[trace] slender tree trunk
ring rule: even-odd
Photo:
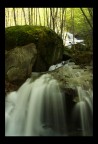
[[[55,22],[54,11],[56,9],[53,8],[52,19],[53,25],[53,29],[55,32]]]
[[[46,7],[46,13],[47,25],[49,28],[49,18],[48,13],[48,9]]]
[[[45,25],[45,7],[44,9],[44,27]]]
[[[10,18],[9,16],[10,20],[9,18],[10,21],[10,25],[8,26],[12,26],[14,21],[14,19],[12,19],[13,15],[13,7],[9,13]]]
[[[54,18],[54,7],[53,9],[51,8],[50,7],[52,21],[52,26],[54,31],[55,31],[55,27]]]
[[[52,9],[52,8],[50,8],[50,12],[51,14],[50,17],[52,21]],[[52,22],[51,23],[51,29],[52,27]]]
[[[58,9],[57,7],[55,12],[54,19],[54,23],[56,29],[57,26],[57,17],[58,13]]]
[[[31,25],[31,22],[30,17],[31,19],[30,14],[30,8],[28,8],[28,17],[29,25]]]
[[[33,25],[33,8],[31,8],[31,25]]]
[[[34,25],[36,25],[36,8],[34,8]]]
[[[92,8],[88,8],[89,13],[92,20],[93,20],[93,12]]]
[[[10,24],[10,13],[8,8],[8,23],[7,21],[9,27]]]
[[[15,8],[13,8],[14,18],[15,27],[17,25],[16,20]]]
[[[62,20],[61,19],[62,8],[60,8],[60,24]]]
[[[6,23],[6,27],[10,26],[10,22],[9,24],[10,20],[9,13],[9,9],[6,8],[5,11]]]
[[[86,15],[82,8],[80,8],[82,12],[88,23],[91,28],[92,30],[93,28],[93,27]]]
[[[50,15],[50,28],[52,28],[51,23],[51,8],[49,9]]]
[[[21,26],[22,24],[22,8],[21,10]]]
[[[41,25],[41,19],[39,10],[38,8],[39,19],[40,27]]]
[[[63,20],[65,8],[62,8],[62,15],[61,28],[61,37],[62,39],[63,27],[63,23],[64,21]]]
[[[36,26],[37,24],[37,7],[36,9]]]
[[[88,8],[88,11],[90,16],[92,27],[93,25],[93,9],[92,8]]]
[[[34,15],[33,13],[34,18],[33,21],[34,23],[33,24],[35,25],[35,8],[33,9]]]
[[[24,8],[22,8],[23,13],[25,22],[25,25],[27,25],[26,19],[25,12]]]
[[[65,8],[64,15],[64,30],[65,32],[66,22],[66,12],[67,8]]]

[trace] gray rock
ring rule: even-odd
[[[5,77],[8,81],[12,82],[19,81],[23,82],[24,81],[30,76],[32,71],[32,67],[34,64],[37,56],[37,52],[35,44],[31,43],[30,44],[12,49],[6,53],[5,54]]]

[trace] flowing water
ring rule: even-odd
[[[66,103],[66,99],[60,88],[58,81],[53,78],[50,74],[45,74],[36,79],[32,80],[32,78],[27,79],[27,81],[20,87],[18,91],[12,92],[7,95],[5,101],[5,135],[8,136],[66,136],[75,135],[74,133],[80,129],[81,133],[80,135],[83,136],[92,136],[93,134],[93,92],[90,80],[90,77],[92,77],[92,74],[88,73],[88,71],[81,69],[73,63],[69,63],[64,66],[64,70],[66,74],[66,87],[76,89],[78,98],[78,101],[76,102],[74,107],[72,111],[71,119],[72,131],[75,131],[70,134],[69,130],[68,129],[69,126],[67,122],[67,115],[66,110],[67,108]]]
[[[91,89],[85,90],[81,87],[79,86],[78,85],[77,90],[79,98],[79,102],[76,104],[74,109],[73,112],[74,118],[73,116],[74,120],[75,121],[78,117],[80,120],[80,124],[78,129],[80,129],[82,133],[80,134],[83,136],[92,136],[93,134],[93,94]]]
[[[56,80],[51,77],[51,75],[47,74],[40,77],[40,78],[31,83],[29,78],[20,89],[16,92],[11,93],[7,96],[6,101],[6,115],[5,119],[6,119],[5,127],[6,127],[5,131],[5,135],[8,136],[38,136],[65,135],[67,134],[67,129],[65,117],[66,116],[64,110],[64,102],[62,94],[61,94],[59,86]]]

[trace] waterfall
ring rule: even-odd
[[[71,136],[75,136],[79,135],[84,136],[92,136],[93,134],[93,98],[92,77],[92,72],[88,69],[90,68],[82,69],[77,65],[76,66],[74,62],[69,62],[62,67],[60,75],[62,74],[66,81],[66,85],[64,82],[64,88],[69,89],[75,90],[78,94],[72,99],[69,98],[69,95],[66,95],[62,89],[60,83],[55,78],[55,77],[50,74],[43,74],[41,77],[40,75],[35,73],[34,76],[26,80],[26,82],[16,91],[10,93],[6,96],[5,103],[5,136]],[[74,101],[74,105],[70,106],[73,102]],[[74,98],[78,99],[75,102],[74,99]],[[67,101],[68,100],[72,101],[71,103]],[[59,78],[59,72],[57,72],[58,76]],[[38,77],[37,79],[35,78]]]
[[[13,92],[9,94],[6,98],[6,102],[5,117],[6,121],[5,122],[5,135],[8,136],[47,136],[55,135],[53,136],[63,135],[67,135],[67,133],[66,118],[65,120],[66,114],[64,108],[64,99],[62,94],[61,93],[58,83],[51,75],[47,74],[45,74],[33,82],[31,82],[31,79],[28,79],[20,88],[17,92]]]
[[[77,86],[77,90],[79,98],[79,101],[75,106],[73,111],[74,119],[75,122],[78,117],[80,120],[80,125],[78,129],[81,129],[82,135],[83,136],[92,136],[93,134],[93,94],[91,89],[86,90],[84,89],[82,88],[84,87]]]

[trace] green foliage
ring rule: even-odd
[[[89,49],[92,49],[93,45],[92,47],[93,39],[93,33],[91,28],[83,14],[80,8],[74,8],[74,34],[78,34],[80,37],[81,38],[85,40],[85,43]],[[72,19],[71,18],[71,8],[67,8],[66,21],[67,31],[69,31],[73,33],[72,29],[73,23]],[[89,13],[88,8],[83,8],[83,10],[85,13],[91,24],[93,23],[91,17]]]
[[[82,33],[86,31],[90,30],[89,24],[87,22],[80,9],[81,8],[74,8],[74,25],[75,29],[74,27],[75,33]],[[72,26],[73,22],[71,18],[71,8],[67,8],[67,12],[66,16],[67,14],[66,18],[67,26],[68,31],[72,32]],[[87,8],[83,8],[83,9],[85,12],[88,18],[90,19],[90,16],[88,12]]]

